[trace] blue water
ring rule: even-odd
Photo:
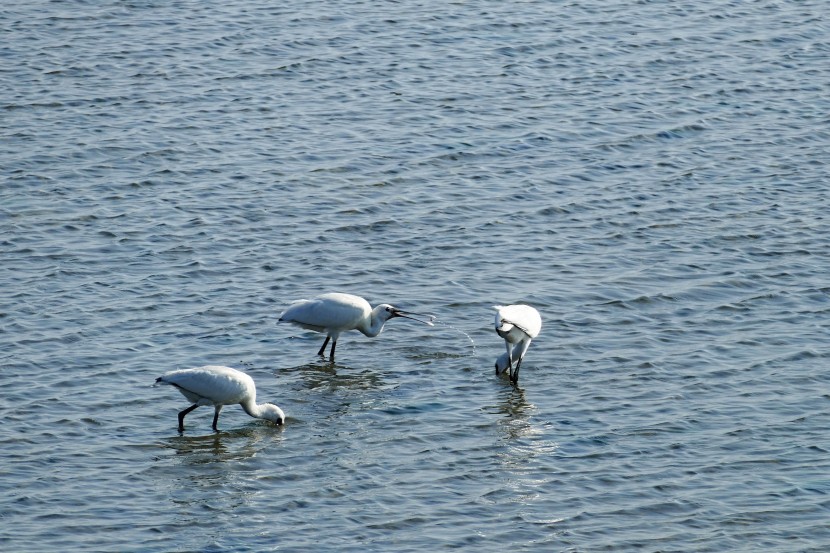
[[[160,2],[19,1],[0,7],[0,510],[0,547],[5,551],[661,551],[826,551],[830,545],[830,448],[828,156],[830,152],[830,28],[824,1],[676,2],[652,1],[400,2]],[[275,322],[291,300],[341,290],[439,317],[434,328],[397,318],[374,340],[353,332],[340,338],[334,365],[315,356],[323,337]],[[166,370],[221,363],[244,370],[257,381],[260,401],[273,401],[289,415],[282,429],[248,417],[238,407],[226,407],[213,434],[210,407],[188,414],[185,433],[176,432],[176,413],[187,404],[173,389],[151,385]],[[527,352],[517,389],[494,375],[493,361],[505,348],[493,329],[492,305],[527,302],[542,313],[543,330]]]

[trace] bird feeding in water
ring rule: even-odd
[[[156,379],[156,383],[168,384],[177,388],[193,405],[178,413],[179,432],[184,432],[184,417],[199,406],[215,406],[215,412],[212,425],[213,431],[218,431],[217,427],[218,417],[223,406],[227,405],[240,404],[247,414],[253,417],[268,420],[282,426],[285,420],[285,415],[279,407],[270,403],[256,404],[256,390],[254,380],[248,375],[233,368],[221,366],[205,366],[196,368],[171,371]]]
[[[495,318],[495,329],[499,336],[505,340],[506,352],[497,358],[495,366],[497,376],[502,374],[506,369],[513,384],[517,383],[521,363],[533,339],[537,337],[541,329],[541,317],[536,309],[527,305],[518,304],[506,306],[493,306],[497,311]],[[514,360],[516,364],[514,370],[513,366]],[[511,344],[515,344],[512,351]]]
[[[326,293],[309,300],[296,300],[280,315],[279,322],[291,323],[304,329],[327,334],[318,355],[325,356],[325,350],[330,340],[332,341],[329,359],[333,361],[338,338],[342,332],[357,330],[368,337],[374,337],[381,333],[386,322],[391,318],[400,317],[415,320],[433,327],[434,316],[408,312],[387,304],[380,304],[373,309],[367,301],[359,296],[342,293]],[[429,321],[418,319],[412,315],[429,317]]]

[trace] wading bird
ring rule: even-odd
[[[518,381],[519,368],[532,340],[540,333],[542,323],[540,315],[536,309],[526,305],[517,304],[506,306],[493,306],[497,311],[495,318],[495,329],[498,335],[504,339],[507,352],[499,357],[496,361],[495,367],[497,376],[501,374],[507,369],[511,380],[515,385]],[[512,367],[514,360],[516,364],[515,369]],[[515,345],[511,352],[511,343]]]
[[[281,426],[285,420],[285,415],[279,407],[270,403],[256,404],[256,389],[253,379],[245,373],[229,367],[219,366],[205,366],[196,368],[171,371],[156,379],[156,383],[168,384],[177,388],[193,405],[179,412],[178,416],[180,433],[184,431],[184,417],[199,406],[215,406],[212,428],[216,432],[219,414],[224,405],[240,404],[247,414],[253,417],[268,420]]]
[[[344,331],[357,330],[368,337],[374,337],[382,332],[385,322],[394,317],[408,318],[433,326],[433,316],[407,312],[387,304],[380,304],[373,309],[367,301],[361,297],[343,293],[326,293],[309,300],[299,300],[292,303],[280,316],[279,321],[293,324],[307,330],[323,333],[327,335],[317,355],[324,356],[326,347],[331,339],[330,361],[334,360],[335,349],[339,335]],[[418,319],[411,315],[430,316],[430,321]]]

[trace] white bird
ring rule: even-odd
[[[180,433],[184,431],[184,417],[199,406],[215,406],[215,412],[212,427],[214,431],[218,431],[217,424],[220,411],[224,405],[240,404],[247,414],[253,417],[268,420],[281,426],[285,420],[285,415],[279,407],[270,403],[256,404],[256,390],[254,381],[250,376],[238,370],[223,366],[205,366],[201,367],[171,371],[156,379],[156,383],[168,384],[176,387],[193,405],[179,412],[178,416]]]
[[[287,322],[305,329],[327,334],[327,336],[317,355],[324,356],[327,344],[332,340],[330,360],[333,361],[337,340],[343,331],[357,330],[368,337],[374,337],[380,334],[386,322],[393,317],[409,318],[433,326],[433,316],[407,312],[387,304],[380,304],[373,309],[367,301],[359,296],[342,293],[326,293],[309,300],[296,300],[280,315],[279,322]],[[429,316],[431,321],[424,321],[411,315]]]
[[[518,380],[519,368],[532,340],[537,337],[541,329],[542,322],[538,311],[534,308],[527,305],[518,304],[506,306],[493,306],[497,311],[495,318],[495,329],[499,336],[504,339],[507,352],[497,359],[495,367],[497,376],[501,374],[507,369],[512,382],[516,384]],[[511,367],[516,360],[515,370]],[[515,345],[511,353],[511,343]]]

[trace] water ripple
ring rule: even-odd
[[[2,128],[0,206],[0,344],[3,459],[0,543],[13,551],[93,550],[344,551],[505,548],[518,551],[826,550],[828,378],[826,262],[827,36],[823,5],[818,1],[672,4],[650,2],[512,3],[314,3],[298,0],[286,4],[110,2],[66,5],[43,1],[0,7]],[[175,418],[183,398],[150,386],[163,371],[208,363],[240,366],[255,377],[261,394],[285,408],[289,422],[278,430],[228,407],[222,433],[210,433],[210,410],[193,412],[193,428],[178,436]],[[293,299],[340,289],[438,316],[435,329],[393,320],[378,338],[344,334],[336,365],[315,357],[320,336],[275,325],[277,314]],[[492,331],[492,304],[530,302],[543,313],[544,330],[528,351],[519,388],[493,375],[492,364],[504,345]]]

